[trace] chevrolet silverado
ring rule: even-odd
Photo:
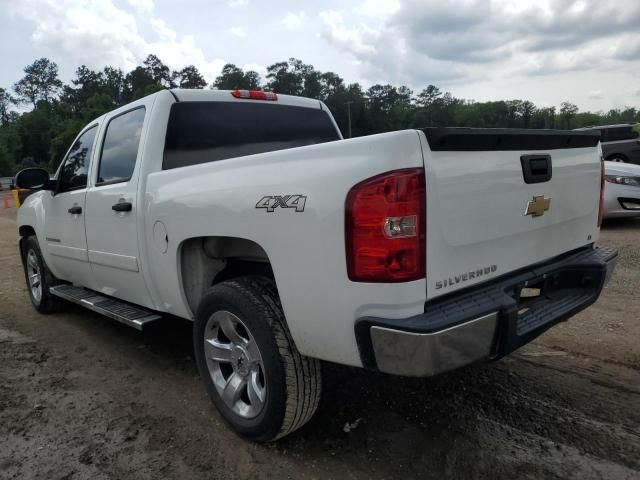
[[[175,90],[161,91],[106,114],[88,124],[77,136],[53,178],[41,168],[20,171],[17,186],[36,190],[18,210],[19,242],[31,303],[40,312],[50,314],[71,301],[139,329],[165,316],[192,319],[195,357],[204,384],[223,418],[242,436],[261,442],[279,439],[304,425],[315,412],[321,393],[321,360],[406,376],[433,376],[471,363],[502,357],[596,301],[614,267],[617,251],[596,246],[602,207],[603,174],[598,132],[537,130],[442,128],[405,130],[345,140],[323,102],[260,91]]]

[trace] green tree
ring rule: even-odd
[[[14,101],[10,94],[6,89],[0,87],[0,125],[4,124],[8,122],[10,117],[10,106]]]
[[[267,89],[279,93],[293,95],[302,95],[317,99],[321,94],[321,82],[319,73],[315,71],[312,65],[305,64],[300,60],[295,58],[291,58],[285,62],[278,62],[267,67]]]
[[[224,65],[220,75],[215,80],[211,86],[212,89],[229,90],[239,89],[248,90],[255,90],[260,89],[260,77],[258,73],[254,71],[249,71],[245,72],[234,64],[229,63]]]
[[[579,110],[575,104],[566,101],[561,103],[560,113],[562,121],[562,126],[567,129],[570,129],[572,120],[578,112]]]
[[[433,126],[433,112],[436,107],[436,105],[442,95],[441,89],[433,85],[429,85],[419,93],[415,101],[416,105],[422,110],[419,113],[419,118],[425,118],[420,123],[426,126]]]
[[[302,92],[303,84],[303,79],[301,74],[289,68],[289,62],[277,62],[267,67],[267,79],[268,81],[266,87],[269,90],[284,94],[298,95]]]
[[[146,73],[152,78],[153,82],[164,87],[173,87],[169,67],[164,64],[155,54],[149,54],[143,63]]]
[[[6,146],[0,143],[0,176],[11,176],[14,174],[15,166],[12,159],[10,154],[7,150]]]
[[[377,84],[365,91],[361,85],[356,83],[347,85],[337,73],[320,71],[294,57],[284,61],[275,63],[267,68],[266,88],[285,94],[302,95],[322,100],[330,110],[343,134],[357,136],[399,129],[429,126],[506,127],[533,128],[572,128],[589,125],[640,122],[640,112],[637,107],[614,108],[604,112],[579,112],[577,106],[565,101],[558,111],[553,107],[537,106],[528,100],[510,99],[481,102],[459,98],[430,84],[414,96],[409,87]],[[15,96],[0,88],[0,174],[12,174],[20,167],[31,165],[48,166],[55,169],[80,129],[90,121],[105,112],[167,87],[202,88],[205,80],[193,64],[173,72],[155,55],[149,55],[142,64],[127,72],[107,65],[102,71],[79,66],[74,77],[66,86],[57,78],[57,65],[46,59],[40,59],[25,68],[25,76],[14,85]],[[226,64],[211,88],[230,89],[260,89],[262,82],[256,71],[245,71],[233,64]],[[31,105],[34,110],[25,112],[10,110],[13,102]]]
[[[16,125],[17,133],[20,139],[19,150],[14,152],[14,156],[16,163],[21,164],[25,158],[30,158],[33,163],[39,165],[44,165],[48,164],[50,143],[55,124],[52,112],[52,106],[46,105],[42,108],[38,108],[21,116]]]
[[[334,95],[345,90],[344,80],[338,75],[333,72],[327,72],[320,74],[320,80],[321,88],[320,99],[325,101],[333,95]]]
[[[530,128],[533,116],[536,112],[536,108],[534,104],[530,101],[524,101],[519,104],[518,110],[518,114],[522,121],[522,128]]]
[[[30,103],[35,109],[38,101],[48,102],[61,91],[62,83],[58,77],[58,65],[46,58],[41,58],[24,68],[25,76],[15,84],[13,88],[18,100],[23,103]]]
[[[323,79],[324,91],[327,92],[323,100],[330,110],[336,121],[344,137],[349,137],[349,124],[351,124],[351,132],[352,136],[358,136],[366,134],[369,130],[366,102],[362,88],[358,83],[352,84],[345,87],[342,79],[333,74],[329,76],[329,83],[327,79]]]
[[[171,83],[179,88],[192,89],[203,89],[207,84],[204,78],[195,66],[189,65],[178,71],[174,71],[171,76]]]
[[[127,101],[135,100],[144,97],[148,91],[155,88],[162,89],[163,87],[155,81],[153,77],[146,68],[138,66],[126,75],[125,79],[127,96],[126,97]]]
[[[244,84],[246,89],[251,90],[261,90],[261,78],[258,72],[251,70],[247,70],[244,75]]]
[[[105,90],[105,85],[103,73],[94,71],[83,65],[76,70],[76,78],[71,81],[71,85],[64,86],[63,91],[63,98],[64,102],[70,105],[75,112],[82,113],[87,101],[92,97],[101,93]]]
[[[131,93],[126,77],[122,70],[108,66],[103,69],[104,86],[105,91],[112,100],[113,107],[124,105],[130,97]]]

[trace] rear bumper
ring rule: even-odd
[[[617,257],[616,249],[587,247],[514,273],[491,282],[427,302],[423,314],[404,319],[361,318],[356,323],[356,335],[363,365],[386,373],[420,377],[431,376],[484,359],[502,357],[529,342],[554,325],[569,318],[596,301],[613,271]]]

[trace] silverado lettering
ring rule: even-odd
[[[436,281],[435,286],[436,289],[440,289],[444,287],[451,286],[473,279],[475,279],[487,274],[493,273],[497,271],[497,265],[491,265],[486,267],[481,268],[458,275],[457,275],[452,278],[450,277],[440,281]]]

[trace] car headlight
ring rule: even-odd
[[[630,177],[610,175],[605,175],[605,181],[612,183],[623,185],[632,186],[640,186],[640,177]]]

